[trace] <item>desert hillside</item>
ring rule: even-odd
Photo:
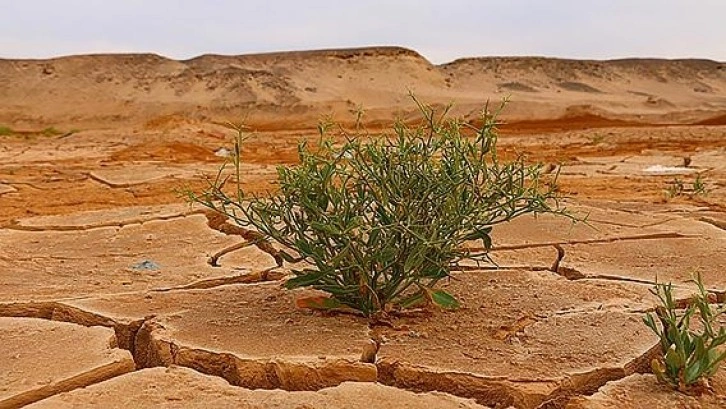
[[[434,65],[414,51],[394,46],[356,49],[277,53],[236,56],[205,55],[188,60],[178,61],[151,54],[71,56],[45,60],[0,60],[0,124],[18,129],[34,129],[38,127],[92,128],[161,123],[180,120],[225,121],[243,116],[256,128],[264,130],[296,129],[313,126],[321,116],[331,114],[341,120],[351,118],[348,112],[362,106],[369,120],[390,119],[392,114],[405,116],[413,107],[406,93],[411,90],[424,100],[433,103],[455,102],[459,114],[475,114],[485,100],[498,101],[507,96],[512,98],[504,117],[511,121],[538,121],[562,118],[584,118],[658,124],[723,123],[726,112],[726,63],[704,60],[671,60],[637,59],[601,61],[570,60],[534,57],[494,57],[461,59],[442,65]]]

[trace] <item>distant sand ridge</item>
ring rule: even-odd
[[[509,121],[562,121],[611,122],[714,124],[726,123],[726,63],[704,60],[631,59],[603,61],[570,60],[534,57],[493,57],[460,59],[443,65],[434,65],[414,51],[395,46],[356,49],[276,53],[236,56],[205,55],[182,62],[151,54],[71,56],[45,60],[0,60],[0,124],[19,129],[32,129],[48,126],[74,128],[123,125],[157,127],[180,121],[223,121],[243,117],[255,128],[268,131],[310,128],[323,116],[331,114],[341,121],[353,120],[350,112],[362,105],[369,123],[389,121],[393,115],[405,118],[412,113],[413,105],[407,96],[409,90],[428,103],[456,102],[456,113],[474,117],[486,100],[499,101],[510,94],[512,101],[504,114]]]

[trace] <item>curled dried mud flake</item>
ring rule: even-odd
[[[216,254],[210,260],[210,264],[216,265],[219,258],[225,254],[248,246],[253,244],[261,250],[273,257],[280,268],[283,264],[283,259],[279,252],[261,233],[235,225],[229,222],[226,216],[220,213],[210,210],[203,212],[208,222],[209,227],[222,233],[228,235],[236,235],[242,237],[246,242],[221,251]]]

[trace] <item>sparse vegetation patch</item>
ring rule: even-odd
[[[655,312],[647,314],[644,320],[647,326],[659,336],[662,357],[652,361],[652,370],[659,380],[682,392],[701,392],[709,389],[708,378],[715,374],[720,364],[726,357],[726,352],[722,347],[726,341],[726,327],[722,326],[716,330],[717,320],[726,310],[725,306],[711,306],[709,295],[699,275],[695,281],[699,291],[691,300],[687,308],[680,310],[673,294],[673,286],[669,284],[656,284],[655,289],[651,290],[658,298],[660,303]],[[693,324],[692,319],[698,319],[697,323]]]
[[[692,197],[699,196],[706,196],[708,192],[705,180],[701,174],[698,174],[694,180],[689,184],[678,178],[676,178],[669,182],[665,190],[666,199],[669,199],[684,196]]]
[[[295,277],[287,281],[286,288],[311,287],[328,293],[330,297],[312,300],[306,306],[323,309],[351,309],[370,317],[430,303],[446,308],[457,308],[458,300],[435,285],[449,276],[451,269],[463,260],[489,261],[487,250],[492,247],[491,232],[495,225],[528,213],[565,212],[556,208],[555,175],[544,181],[541,166],[527,164],[522,157],[510,162],[501,161],[497,155],[496,117],[484,109],[481,127],[474,127],[430,107],[417,102],[422,114],[421,124],[412,128],[401,122],[395,124],[391,134],[368,136],[359,129],[353,135],[339,128],[345,142],[339,147],[329,135],[334,125],[320,125],[321,143],[314,149],[304,142],[299,145],[299,166],[278,168],[279,191],[269,196],[255,196],[247,193],[239,186],[241,147],[247,136],[243,127],[237,127],[237,138],[232,157],[238,183],[232,194],[224,190],[226,179],[219,177],[201,194],[189,193],[191,199],[228,216],[242,226],[250,226],[282,247],[281,256],[287,261],[305,261],[310,266],[295,272]],[[465,243],[478,240],[480,251],[468,250]]]

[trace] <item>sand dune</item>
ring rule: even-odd
[[[127,125],[157,126],[178,121],[224,121],[244,116],[251,125],[264,130],[296,129],[313,126],[320,117],[331,114],[342,121],[352,119],[350,112],[361,106],[366,109],[368,121],[389,120],[392,114],[405,117],[413,108],[407,94],[409,90],[431,104],[455,102],[458,114],[475,115],[485,100],[498,101],[509,95],[512,101],[505,113],[506,120],[536,122],[594,117],[604,121],[652,123],[721,123],[726,110],[726,63],[704,60],[669,60],[639,59],[587,61],[531,57],[494,57],[462,59],[435,66],[415,51],[394,46],[357,49],[277,53],[236,56],[205,55],[185,61],[178,61],[151,54],[71,56],[45,60],[0,60],[0,124],[20,129],[30,129],[49,126],[74,128]]]

